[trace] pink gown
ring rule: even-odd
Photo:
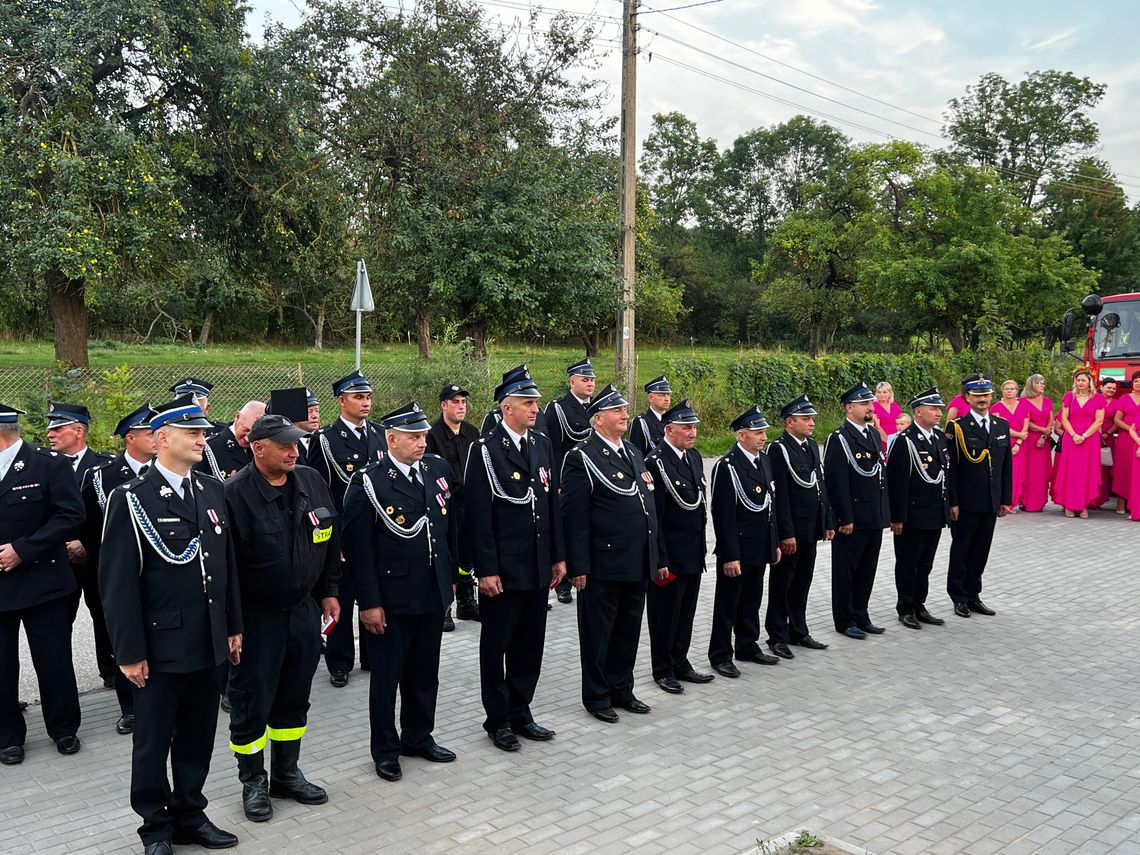
[[[1114,415],[1120,407],[1122,399],[1119,395],[1111,399],[1107,399],[1103,423],[1101,428],[1102,440],[1102,446],[1113,448],[1113,457],[1115,463],[1115,450],[1116,440],[1113,435],[1117,429],[1114,423]],[[1096,507],[1104,506],[1112,497],[1113,466],[1102,466],[1101,487],[1095,503]]]
[[[1095,501],[1100,489],[1101,467],[1099,435],[1086,440],[1078,446],[1066,432],[1062,440],[1062,452],[1055,476],[1056,502],[1069,511],[1078,512],[1087,510]],[[1106,407],[1106,399],[1099,393],[1095,393],[1082,405],[1071,391],[1064,396],[1062,407],[1068,407],[1070,426],[1074,432],[1083,433],[1089,430],[1095,420],[1096,412]]]
[[[1015,509],[1022,504],[1025,488],[1027,469],[1027,443],[1035,441],[1036,434],[1031,434],[1022,443],[1017,453],[1012,455],[1012,505]],[[1011,428],[1020,432],[1024,430],[1029,414],[1029,403],[1019,397],[1012,413],[1001,399],[991,405],[991,412],[995,415],[1005,419],[1010,423]],[[1011,436],[1011,448],[1016,441]]]
[[[964,415],[970,410],[970,406],[964,395],[957,395],[948,405],[947,409],[954,408],[956,412],[955,419]],[[947,415],[947,421],[949,421],[949,415]]]
[[[1022,496],[1022,504],[1025,510],[1035,512],[1043,510],[1048,498],[1052,467],[1052,454],[1048,436],[1042,448],[1037,447],[1037,439],[1044,434],[1033,432],[1021,447],[1025,457],[1025,478]],[[1048,424],[1053,406],[1051,401],[1047,396],[1042,396],[1040,409],[1027,399],[1023,399],[1031,423],[1043,427]]]
[[[874,414],[878,419],[881,427],[888,438],[892,435],[896,433],[898,429],[897,424],[899,417],[903,416],[903,411],[900,405],[894,401],[891,402],[889,410],[884,408],[877,400],[873,402],[873,410]],[[887,448],[887,442],[883,442],[882,445],[884,452]]]
[[[1112,490],[1113,494],[1126,500],[1129,500],[1133,469],[1133,460],[1135,456],[1136,447],[1128,430],[1120,430],[1117,435],[1114,451],[1114,458]],[[1129,393],[1120,396],[1118,408],[1126,425],[1137,425],[1140,417],[1140,407]]]

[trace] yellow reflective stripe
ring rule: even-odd
[[[290,728],[282,728],[280,729],[271,727],[267,728],[267,732],[269,740],[279,742],[300,740],[304,734],[306,730],[305,726]]]
[[[458,570],[459,575],[466,576],[472,576],[472,570],[466,570],[461,567]]]
[[[258,753],[264,750],[266,743],[266,736],[264,733],[260,738],[251,743],[244,745],[240,745],[230,742],[230,747],[233,752],[240,754],[250,755]]]

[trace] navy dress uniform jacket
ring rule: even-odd
[[[85,518],[78,537],[89,557],[90,564],[97,569],[101,545],[103,524],[107,502],[114,489],[135,477],[134,471],[126,460],[125,454],[121,454],[107,462],[89,469],[85,472],[81,483],[80,490],[85,512]]]
[[[228,637],[242,632],[239,586],[231,527],[221,482],[209,475],[191,473],[196,511],[173,490],[160,472],[152,467],[147,473],[120,486],[109,496],[99,566],[99,587],[115,659],[122,665],[147,660],[151,670],[184,674],[217,666],[228,659]],[[186,564],[170,563],[153,545],[133,515],[127,498],[135,495],[154,533],[173,555],[181,555],[195,537],[202,537],[197,557]]]
[[[664,425],[661,418],[654,413],[650,407],[634,420],[630,430],[630,440],[645,456],[664,440]]]
[[[77,484],[81,485],[86,474],[89,470],[103,465],[114,459],[114,455],[106,452],[101,452],[93,451],[87,448],[73,470]]]
[[[361,610],[379,607],[397,614],[424,614],[442,610],[452,597],[452,586],[458,578],[458,533],[452,524],[449,483],[451,474],[446,460],[426,453],[420,463],[423,469],[424,490],[413,484],[388,456],[355,474],[350,483],[344,501],[342,545],[346,563],[356,589],[356,598]],[[380,517],[384,515],[392,525],[406,531],[416,526],[426,514],[427,522],[412,538],[394,534]],[[364,487],[365,478],[371,484],[376,500],[374,505]]]
[[[252,451],[247,447],[243,447],[238,443],[232,430],[227,428],[213,435],[208,439],[201,463],[193,467],[198,471],[211,475],[223,481],[235,474],[253,460]]]
[[[676,575],[700,574],[705,570],[707,508],[705,498],[705,481],[700,454],[691,448],[683,452],[683,458],[672,448],[663,443],[646,457],[645,462],[655,482],[654,500],[659,528],[662,534],[663,552],[661,560]],[[684,508],[676,501],[677,497],[687,505],[698,505],[692,509]]]
[[[889,525],[890,513],[880,441],[877,433],[872,430],[870,439],[847,419],[828,437],[824,451],[824,470],[826,474],[828,494],[837,528],[851,524],[857,529],[883,529]],[[860,471],[854,472],[841,438],[845,441],[854,459],[853,463]],[[877,474],[864,474],[873,472],[877,464],[879,468]]]
[[[372,422],[366,421],[363,427],[367,434],[364,439],[350,431],[343,420],[339,418],[312,434],[306,464],[317,471],[328,487],[338,511],[342,508],[347,487],[354,474],[362,470],[368,465],[383,459],[387,446],[383,430]]]
[[[504,427],[500,423],[469,449],[465,475],[465,524],[476,577],[499,576],[505,590],[534,590],[549,587],[552,581],[551,565],[565,559],[561,512],[558,503],[558,479],[550,439],[532,430],[528,430],[529,464]],[[532,501],[516,503],[510,499],[520,500],[532,491]],[[497,483],[492,484],[492,473]]]
[[[766,455],[759,453],[755,467],[739,446],[735,444],[729,453],[718,459],[712,471],[712,515],[716,541],[715,552],[720,565],[735,560],[747,564],[772,564],[776,562],[778,543],[776,524],[776,509],[771,465]],[[768,506],[763,510],[751,510],[737,490],[730,469],[737,475],[744,497],[755,506]]]
[[[767,446],[766,453],[771,467],[775,489],[778,535],[781,540],[795,538],[799,544],[823,540],[826,531],[835,528],[818,445],[810,438],[802,445],[786,432]],[[799,482],[811,484],[814,476],[815,487],[804,487]]]
[[[941,432],[933,431],[929,443],[917,425],[913,424],[897,435],[892,444],[887,465],[887,478],[891,522],[919,529],[942,529],[950,524],[948,482],[949,452]],[[923,468],[919,471],[915,461],[916,456]],[[942,480],[937,483],[929,483],[938,480],[941,472]]]
[[[967,414],[951,422],[946,435],[949,451],[950,472],[949,503],[965,511],[997,513],[1001,505],[1012,505],[1012,459],[1008,423],[1005,419],[989,414],[990,432],[985,432],[971,414]],[[986,460],[975,464],[967,460],[959,444],[963,442],[970,456],[976,458],[988,449],[989,454]]]
[[[580,442],[588,438],[592,431],[586,408],[573,394],[568,392],[561,397],[552,400],[545,409],[545,420],[553,450],[554,459],[559,467],[567,454]]]

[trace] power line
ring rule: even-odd
[[[645,12],[638,13],[643,15],[648,14],[663,13],[702,6],[711,5],[717,3],[723,2],[723,0],[701,0],[701,2],[696,2],[660,10],[649,9]]]

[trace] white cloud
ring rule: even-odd
[[[1022,44],[1030,51],[1037,51],[1049,47],[1053,47],[1069,40],[1079,31],[1079,27],[1070,27],[1055,32],[1035,42]]]

